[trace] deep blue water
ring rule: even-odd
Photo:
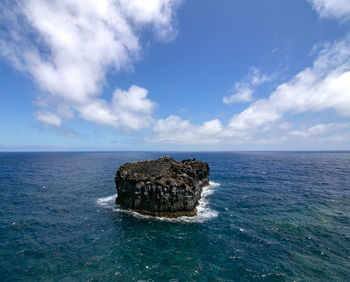
[[[97,280],[132,281],[259,281],[350,281],[350,153],[310,152],[177,153],[125,152],[92,153],[0,153],[0,281],[27,280],[38,281],[57,280],[66,281]],[[206,190],[197,217],[166,221],[121,211],[113,202],[116,193],[114,179],[118,167],[125,162],[154,158],[167,154],[179,160],[192,156],[210,163],[212,185]]]

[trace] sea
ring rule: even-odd
[[[350,152],[37,152],[19,153],[0,153],[0,281],[350,281]],[[204,189],[196,216],[167,219],[145,216],[122,210],[115,204],[116,192],[114,178],[117,170],[123,163],[157,158],[166,154],[180,161],[189,157],[208,162],[210,166],[210,185]]]

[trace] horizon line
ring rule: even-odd
[[[350,149],[346,150],[309,150],[305,149],[293,150],[286,150],[280,149],[282,150],[44,150],[40,151],[30,150],[25,150],[1,151],[0,149],[0,153],[102,153],[125,152],[140,152],[149,153],[147,152],[156,153],[212,153],[222,153],[233,152],[231,153],[238,152],[350,152]]]

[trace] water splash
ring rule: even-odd
[[[107,197],[100,198],[97,200],[97,204],[104,207],[110,207],[114,203],[117,196],[117,194],[112,195]]]

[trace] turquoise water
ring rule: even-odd
[[[146,281],[332,281],[350,281],[350,153],[312,152],[180,153],[123,152],[106,152],[102,153],[0,153],[0,281],[24,280],[29,281],[79,281],[83,280]],[[210,176],[211,186],[205,189],[197,217],[166,220],[142,216],[120,210],[114,203],[116,192],[113,180],[118,167],[124,162],[154,158],[167,154],[179,160],[192,157],[209,162],[211,169]]]

